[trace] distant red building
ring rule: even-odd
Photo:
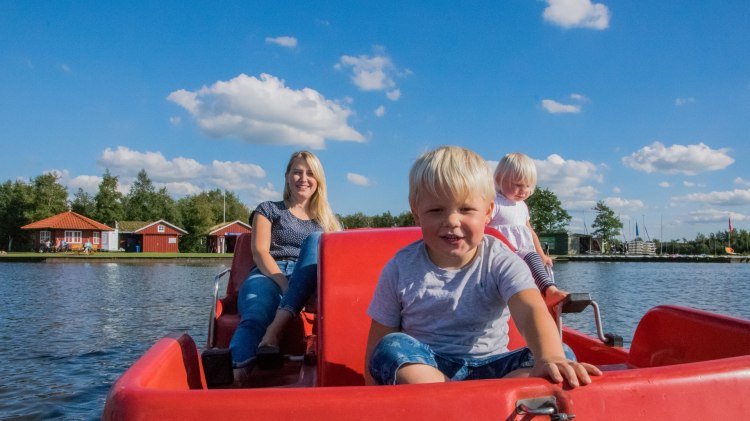
[[[33,231],[34,250],[39,250],[47,248],[47,243],[53,248],[62,249],[63,240],[68,246],[68,249],[75,250],[79,250],[83,248],[86,243],[91,243],[92,249],[96,250],[101,247],[102,239],[102,232],[109,231],[113,231],[113,228],[89,218],[69,210],[51,217],[22,226],[21,229]]]
[[[252,227],[248,224],[238,220],[222,223],[209,228],[207,246],[207,251],[211,253],[233,253],[235,244],[238,237],[242,234],[252,232]]]
[[[181,228],[162,219],[154,222],[132,221],[127,221],[117,222],[116,226],[119,231],[120,248],[133,252],[150,252],[179,253],[179,237],[188,233]]]

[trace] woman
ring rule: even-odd
[[[268,201],[260,204],[253,213],[252,219],[253,233],[251,247],[256,266],[250,273],[240,289],[238,297],[238,308],[241,320],[229,346],[236,375],[240,380],[253,366],[261,339],[264,353],[279,358],[277,337],[287,322],[295,317],[309,297],[316,289],[318,241],[321,233],[342,229],[327,201],[325,177],[321,163],[315,155],[306,151],[292,153],[286,169],[283,201],[277,202]]]

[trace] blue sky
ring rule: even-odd
[[[47,171],[58,171],[69,189],[95,192],[105,167],[118,176],[125,191],[141,167],[176,197],[218,187],[234,190],[247,205],[281,197],[285,161],[293,150],[312,149],[324,162],[332,205],[339,214],[407,211],[407,172],[414,159],[425,150],[452,143],[474,149],[492,165],[507,152],[522,151],[536,160],[540,186],[552,189],[574,219],[570,231],[589,231],[595,202],[602,199],[622,217],[627,240],[634,236],[636,219],[654,237],[679,238],[726,229],[729,216],[735,228],[750,229],[750,24],[750,2],[743,0],[687,2],[653,2],[568,0],[481,2],[316,2],[310,1],[234,2],[46,2],[25,0],[0,2],[0,82],[3,92],[0,108],[0,180],[28,179]]]

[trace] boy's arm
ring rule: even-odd
[[[367,342],[365,359],[364,370],[365,385],[374,385],[376,384],[370,375],[369,366],[370,358],[374,349],[380,340],[389,333],[399,332],[398,328],[386,326],[374,320],[372,320]]]
[[[514,294],[508,301],[511,314],[534,357],[535,364],[531,372],[531,376],[548,377],[557,383],[567,380],[571,388],[591,383],[589,374],[600,375],[600,370],[593,365],[567,360],[563,351],[560,337],[557,328],[544,303],[537,289],[527,289]]]

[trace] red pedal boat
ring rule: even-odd
[[[344,420],[395,419],[518,420],[546,419],[609,420],[690,420],[694,419],[749,420],[750,412],[750,322],[684,307],[658,306],[647,312],[638,324],[630,349],[611,345],[613,337],[600,334],[597,339],[563,327],[563,341],[573,349],[580,360],[598,365],[605,372],[586,387],[571,389],[541,378],[484,380],[422,385],[364,386],[363,361],[370,320],[366,313],[380,270],[399,248],[420,238],[420,229],[412,228],[355,230],[326,234],[321,239],[317,312],[305,312],[285,333],[283,352],[290,356],[281,370],[256,370],[241,388],[231,384],[219,386],[211,361],[227,346],[240,317],[236,313],[236,293],[253,264],[249,250],[250,234],[245,234],[238,240],[225,297],[212,309],[207,346],[200,350],[188,333],[174,334],[161,339],[127,370],[110,389],[102,416],[106,420],[171,419]],[[511,323],[511,350],[525,344]]]

